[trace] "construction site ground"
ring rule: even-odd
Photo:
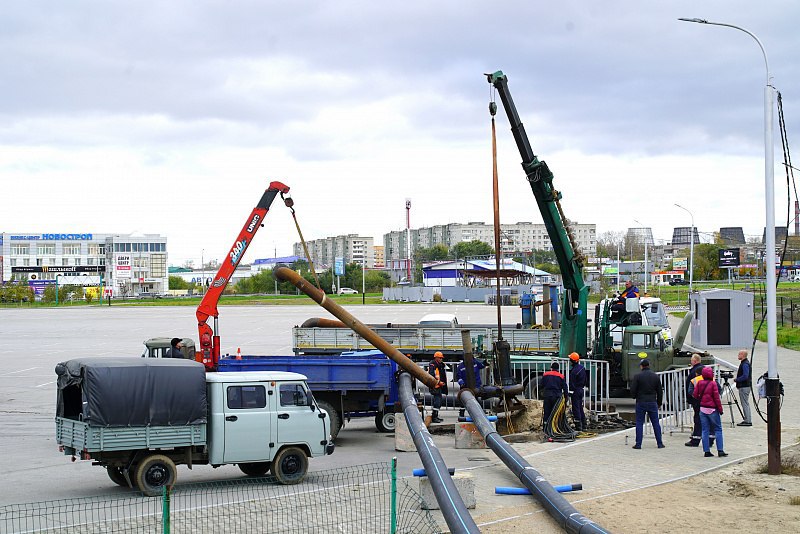
[[[613,532],[677,532],[703,525],[704,530],[720,531],[726,528],[793,531],[800,522],[800,505],[789,505],[791,497],[800,497],[800,478],[788,475],[772,476],[755,472],[766,462],[767,440],[765,424],[753,410],[753,427],[731,427],[727,410],[723,418],[726,458],[704,458],[701,449],[684,447],[689,429],[665,435],[666,449],[657,449],[653,437],[646,437],[642,450],[632,450],[634,429],[614,432],[570,443],[543,443],[540,439],[514,444],[515,449],[553,484],[582,483],[584,490],[563,495],[583,514]],[[122,490],[111,483],[103,470],[86,462],[74,462],[58,452],[54,441],[55,363],[80,356],[140,355],[143,340],[158,335],[192,336],[197,320],[183,307],[161,307],[157,309],[92,307],[70,309],[0,310],[5,330],[0,355],[5,367],[0,373],[0,445],[5,452],[0,461],[5,484],[0,489],[0,504],[119,494]],[[522,486],[489,449],[455,449],[452,432],[433,436],[448,465],[473,474],[477,493],[477,507],[470,511],[483,532],[559,532],[560,528],[531,496],[495,496],[494,486]],[[291,326],[325,312],[312,306],[222,308],[221,321],[224,348],[234,351],[240,345],[244,354],[290,354]],[[311,460],[311,470],[337,469],[398,458],[399,475],[406,476],[422,465],[416,452],[395,452],[393,435],[377,433],[371,419],[352,420],[339,435],[334,455]],[[496,309],[476,304],[354,306],[349,309],[364,322],[413,322],[426,313],[455,313],[462,323],[491,323]],[[778,366],[786,394],[781,413],[783,459],[798,458],[797,445],[800,434],[800,353],[778,348]],[[191,471],[181,466],[178,483],[224,480],[243,476],[233,465],[216,469],[200,466]],[[767,345],[758,342],[755,352],[754,375],[761,375],[767,368]],[[736,349],[713,349],[712,354],[735,365]],[[503,310],[504,320],[515,323],[520,310],[508,307]],[[456,424],[457,410],[443,413],[446,423]]]

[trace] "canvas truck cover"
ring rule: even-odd
[[[92,426],[115,427],[154,426],[175,426],[207,423],[207,405],[205,369],[201,363],[181,359],[122,358],[110,357],[106,358],[79,358],[60,363],[55,368],[58,379],[57,416],[80,420]]]

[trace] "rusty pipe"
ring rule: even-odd
[[[436,379],[421,368],[396,348],[332,300],[327,298],[326,294],[310,284],[295,271],[286,267],[278,267],[272,272],[277,279],[290,282],[317,303],[374,346],[398,365],[430,388],[435,388],[438,384]]]
[[[348,328],[343,322],[325,318],[314,317],[308,319],[302,323],[301,327],[305,328],[309,327],[324,328]]]

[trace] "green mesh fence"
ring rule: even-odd
[[[398,480],[394,502],[392,498],[391,464],[368,464],[361,466],[309,473],[300,485],[280,485],[273,477],[239,479],[231,481],[197,484],[177,485],[166,497],[143,497],[138,492],[125,495],[62,500],[0,507],[0,532],[9,533],[35,532],[114,533],[122,532],[151,533],[213,533],[217,532],[256,533],[287,533],[330,532],[362,534],[392,532],[392,518],[396,517],[396,533],[437,533],[442,531],[427,510],[422,510],[420,497],[405,479]],[[396,516],[392,514],[393,501],[396,507]]]

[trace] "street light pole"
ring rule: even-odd
[[[774,170],[773,111],[773,91],[767,54],[761,41],[751,32],[741,27],[724,23],[713,22],[697,18],[682,18],[678,20],[689,22],[727,27],[744,32],[756,41],[762,53],[766,70],[766,78],[764,92],[764,127],[766,235],[766,253],[765,260],[767,303],[767,327],[768,371],[766,383],[768,428],[768,473],[776,476],[781,473],[780,447],[781,443],[780,428],[780,383],[778,378],[777,357],[776,284],[775,259]]]
[[[693,256],[695,228],[693,215],[691,211],[684,207],[676,203],[674,205],[685,211],[689,214],[691,218],[690,241],[690,256],[689,279],[689,292],[691,295],[693,288]]]
[[[645,295],[647,292],[647,285],[648,281],[647,281],[649,273],[648,272],[648,265],[647,267],[648,260],[647,237],[648,236],[644,235],[644,266],[643,270],[644,282],[644,289]],[[641,226],[643,230],[645,229],[643,224],[634,218],[634,221]]]

